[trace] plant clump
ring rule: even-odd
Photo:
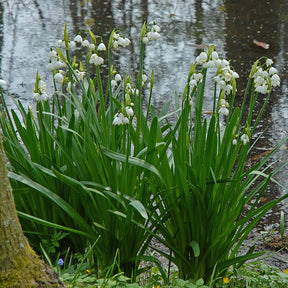
[[[19,215],[31,244],[50,261],[58,261],[69,247],[73,252],[84,253],[89,246],[87,257],[88,269],[97,269],[101,275],[112,276],[119,272],[135,282],[138,276],[151,267],[139,265],[145,261],[155,264],[165,283],[169,283],[169,276],[157,258],[147,253],[149,246],[177,266],[181,281],[208,285],[229,274],[229,269],[263,254],[249,250],[246,255],[238,255],[239,248],[252,229],[267,211],[284,199],[287,195],[258,207],[258,203],[274,175],[284,167],[286,163],[269,174],[270,160],[282,143],[249,169],[245,165],[254,142],[253,135],[269,99],[272,88],[280,85],[280,79],[270,59],[264,58],[258,59],[252,67],[241,107],[234,107],[234,101],[237,96],[236,80],[240,77],[227,60],[220,56],[213,45],[206,51],[202,51],[191,65],[181,100],[176,99],[175,111],[168,114],[169,100],[159,113],[151,103],[154,80],[154,70],[148,75],[144,69],[144,46],[160,38],[160,26],[143,24],[140,37],[140,61],[137,75],[120,75],[113,65],[112,50],[128,47],[131,42],[119,31],[113,29],[108,43],[104,44],[102,38],[89,31],[87,35],[77,35],[70,40],[65,26],[64,36],[50,52],[49,68],[52,72],[55,90],[52,94],[47,91],[47,85],[37,73],[33,97],[36,101],[36,113],[30,106],[27,111],[19,100],[15,103],[20,114],[7,109],[4,97],[0,123],[3,132],[5,150],[10,163],[10,174]],[[214,73],[215,89],[212,99],[213,106],[210,116],[205,115],[203,107],[208,69]],[[82,60],[72,57],[77,47],[85,50],[86,58]],[[171,252],[166,253],[153,246],[154,237]],[[108,63],[108,80],[102,80],[102,65]],[[256,118],[253,113],[259,99],[264,103]],[[249,211],[243,214],[245,204],[255,199]],[[48,253],[46,244],[53,238],[54,248]]]

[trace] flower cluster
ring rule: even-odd
[[[54,71],[54,69],[60,69],[66,67],[66,65],[64,61],[63,61],[55,50],[51,49],[49,53],[49,59],[48,70],[50,71]]]
[[[254,86],[256,92],[263,94],[266,94],[271,92],[272,87],[275,87],[280,86],[280,78],[277,74],[277,71],[274,67],[270,66],[274,63],[273,62],[269,57],[266,61],[265,66],[266,64],[266,69],[263,69],[263,66],[257,66],[252,77]]]
[[[192,74],[190,79],[189,84],[192,89],[195,87],[197,87],[199,83],[201,83],[203,78],[203,74],[202,73],[198,73],[196,72]]]
[[[113,120],[112,124],[116,126],[117,125],[124,125],[129,123],[131,117],[133,117],[134,113],[132,106],[128,106],[124,107],[123,105],[121,112],[116,113]]]
[[[229,104],[223,97],[221,100],[220,98],[219,104],[219,108],[218,112],[223,115],[226,116],[230,115],[229,114],[229,111],[228,106],[229,108]]]
[[[44,80],[43,82],[37,72],[36,78],[35,87],[33,90],[33,98],[37,101],[47,101],[50,97],[48,93],[46,81],[45,83]]]
[[[120,33],[114,32],[113,35],[112,46],[115,50],[116,49],[120,46],[125,47],[129,46],[131,42],[128,38],[121,35]]]
[[[121,110],[115,114],[112,124],[115,125],[122,125],[127,124],[130,122],[130,118],[133,117],[134,113],[133,109],[134,103],[131,102],[131,97],[130,97],[132,94],[139,95],[139,90],[133,86],[131,82],[131,78],[129,77],[128,81],[125,81],[124,91],[125,105],[123,102],[122,105]],[[116,73],[115,78],[117,75]]]
[[[214,79],[216,82],[226,93],[230,93],[234,88],[236,91],[235,83],[235,79],[239,78],[239,76],[237,72],[233,71],[233,68],[232,70],[228,61],[224,59],[220,59],[218,54],[215,50],[210,53],[202,52],[196,58],[196,64],[201,65],[205,68],[217,68],[216,77],[215,75]],[[213,47],[212,45],[212,49],[214,49]]]
[[[147,26],[145,31],[145,35],[144,35],[142,40],[144,44],[148,44],[151,41],[159,39],[161,37],[159,33],[161,30],[161,29],[158,25],[154,24],[153,25]]]
[[[222,97],[219,101],[218,110],[219,108],[219,113],[227,116],[229,113],[229,103],[224,99],[225,93],[230,94],[231,92],[236,93],[236,79],[239,78],[238,73],[233,70],[230,66],[229,61],[220,58],[218,54],[214,49],[214,47],[212,44],[208,52],[203,51],[196,57],[195,62],[196,63],[191,74],[189,81],[189,86],[193,89],[199,85],[202,81],[203,75],[202,73],[197,73],[196,70],[197,65],[201,65],[205,69],[212,68],[216,69],[216,75],[214,79],[218,86],[219,85],[222,91],[221,93]],[[189,101],[190,105],[193,103],[190,96]]]
[[[113,80],[111,80],[111,85],[112,87],[116,87],[118,86],[118,82],[122,81],[122,78],[120,74],[118,74],[115,70],[115,75]]]
[[[95,64],[93,65],[98,66],[104,63],[104,59],[96,54],[95,52],[94,54],[92,54],[89,60],[89,64]]]

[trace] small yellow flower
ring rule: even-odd
[[[283,271],[283,272],[288,274],[288,268],[285,269],[281,271]]]
[[[154,286],[151,288],[160,288],[160,285],[156,285],[158,286]]]
[[[93,273],[88,269],[86,269],[86,272],[89,274]]]
[[[231,279],[227,277],[223,277],[223,282],[224,284],[228,284],[229,283]]]

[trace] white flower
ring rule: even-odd
[[[143,42],[144,44],[148,44],[149,42],[149,40],[147,36],[144,36],[143,38]]]
[[[115,114],[112,124],[115,125],[120,125],[129,124],[129,118],[125,116],[122,112]]]
[[[45,82],[41,80],[40,80],[38,84],[39,90],[40,88],[41,93],[46,93],[47,91],[47,86],[46,82]]]
[[[89,58],[89,63],[92,64],[96,65],[100,65],[104,63],[104,60],[101,56],[100,58],[97,54],[92,54],[90,60]]]
[[[126,107],[125,108],[126,112],[128,117],[130,117],[134,115],[134,111],[133,111],[132,107],[128,106]]]
[[[119,45],[124,47],[128,46],[131,42],[128,38],[121,36],[119,35],[121,34],[115,33],[114,32],[113,38],[114,42],[113,40],[113,48],[116,49],[120,46]]]
[[[120,45],[124,47],[128,46],[128,44],[129,46],[131,42],[128,38],[124,37],[126,38],[121,38],[118,40],[119,44]],[[121,40],[122,39],[124,40]]]
[[[202,80],[203,78],[203,74],[201,73],[195,73],[194,72],[193,77],[197,82]]]
[[[255,91],[258,92],[262,94],[267,94],[268,90],[268,85],[264,83],[263,85],[260,85],[255,88]]]
[[[122,123],[125,124],[129,124],[129,119],[128,118],[124,116],[122,120]],[[122,113],[122,115],[123,115],[123,114]]]
[[[6,88],[8,84],[5,80],[1,79],[0,80],[0,85],[2,89],[5,89]]]
[[[239,78],[239,74],[235,71],[232,72],[232,76],[234,79],[238,79]]]
[[[245,144],[249,142],[249,138],[247,134],[243,134],[240,139],[241,139],[241,140],[244,146],[245,145],[247,145]]]
[[[226,82],[224,80],[220,80],[218,83],[221,87],[223,90],[226,86]]]
[[[258,76],[254,79],[254,83],[256,86],[261,85],[263,84],[265,80],[264,79],[262,76]]]
[[[237,144],[237,139],[233,139],[232,143],[235,147]]]
[[[56,61],[55,66],[56,64],[58,69],[59,68],[66,67],[66,63],[64,61],[60,60]]]
[[[113,35],[113,37],[116,41],[117,40],[121,37],[120,36],[119,34],[115,32]]]
[[[104,43],[100,43],[97,48],[97,51],[105,51],[106,49],[106,47]]]
[[[118,85],[116,80],[113,79],[111,82],[111,86],[114,87],[116,87]]]
[[[272,59],[267,58],[266,61],[266,65],[269,66],[270,66],[274,63]]]
[[[158,25],[154,24],[152,27],[152,30],[155,32],[160,32],[161,30],[161,29]]]
[[[191,79],[189,83],[189,84],[192,89],[197,86],[197,81],[195,79]]]
[[[65,48],[65,41],[61,40],[58,40],[57,42],[57,46],[60,48]]]
[[[144,73],[142,76],[142,81],[145,83],[147,80],[148,79],[146,75]]]
[[[218,60],[219,58],[218,53],[215,51],[214,50],[211,54],[212,61],[214,61],[214,62]]]
[[[125,89],[126,94],[127,93],[131,93],[132,88],[130,83],[127,83]]]
[[[57,58],[57,52],[54,50],[50,50],[49,52],[49,56],[50,60],[52,58]]]
[[[112,124],[116,126],[117,125],[122,125],[123,124],[122,121],[121,116],[120,118],[118,112],[114,117]],[[122,112],[121,114],[123,115]]]
[[[118,41],[114,40],[113,43],[113,48],[116,49],[119,47]]]
[[[219,105],[222,106],[224,105],[226,108],[226,100],[222,98],[221,100],[220,98]]]
[[[207,68],[211,68],[215,67],[215,62],[211,60],[210,60],[202,65],[204,66],[202,67]]]
[[[55,81],[60,84],[63,84],[64,80],[64,77],[62,73],[59,72],[55,74],[54,77]]]
[[[230,71],[226,71],[224,74],[224,78],[226,82],[227,82],[231,81],[232,77],[232,73],[231,75]]]
[[[81,45],[83,47],[89,47],[90,43],[88,40],[84,40]]]
[[[41,101],[41,97],[40,93],[33,93],[32,97],[37,101]]]
[[[90,45],[89,43],[89,47],[91,50],[95,50],[95,46],[92,42]]]
[[[227,67],[228,65],[229,67],[229,63],[226,59],[222,59],[224,60],[221,60],[221,65],[219,65],[223,68]]]
[[[114,81],[118,81],[117,82],[122,80],[121,75],[120,74],[116,74],[114,79],[116,80]]]
[[[66,90],[69,94],[71,91],[71,82],[68,82],[66,89]]]
[[[197,64],[203,64],[207,61],[207,57],[208,57],[206,52],[202,52],[198,55],[200,56],[197,56],[195,60]]]
[[[83,41],[83,40],[81,35],[77,35],[74,39],[74,41],[78,43],[82,43]]]
[[[75,71],[77,75],[77,76],[81,82],[84,78],[85,76],[85,71],[81,71],[77,70]]]
[[[51,97],[46,93],[42,93],[44,94],[38,93],[33,93],[33,98],[37,101],[45,101],[49,99]]]
[[[68,44],[68,48],[70,49],[74,49],[76,46],[76,42],[74,41],[70,41]]]
[[[277,74],[273,74],[271,78],[271,83],[272,87],[280,86],[280,78]]]
[[[147,33],[147,37],[149,41],[156,40],[160,38],[161,37],[159,33],[157,32],[153,32],[151,31]]]
[[[230,93],[233,89],[233,87],[229,84],[228,84],[223,87],[223,88],[225,92]]]
[[[131,90],[131,93],[136,95],[139,96],[139,90],[135,88]]]
[[[225,116],[228,116],[229,114],[229,110],[225,107],[220,107],[219,112],[221,114]]]
[[[50,71],[52,71],[56,68],[55,63],[51,62],[49,62],[47,66],[47,69]]]
[[[277,69],[276,69],[273,67],[272,66],[269,70],[269,75],[272,75],[277,73]]]

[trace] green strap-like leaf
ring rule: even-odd
[[[91,228],[84,219],[80,216],[78,212],[73,208],[64,200],[56,194],[51,191],[45,187],[29,178],[23,175],[23,176],[9,171],[8,176],[16,181],[20,182],[34,189],[44,196],[51,200],[53,202],[58,206],[65,212],[77,223],[78,223],[79,227],[83,227],[83,229],[87,231],[92,232]]]
[[[128,163],[134,165],[141,167],[148,170],[154,174],[154,175],[158,176],[161,181],[164,182],[158,170],[151,164],[141,159],[131,156],[129,156],[128,159]],[[126,155],[115,152],[106,148],[102,146],[103,153],[108,157],[115,160],[123,162],[126,162]]]
[[[145,208],[141,202],[137,200],[133,200],[135,201],[132,201],[128,204],[134,207],[144,219],[148,219],[148,215]]]
[[[189,245],[193,250],[194,254],[195,257],[199,257],[200,253],[200,249],[199,245],[197,241],[193,240]]]

